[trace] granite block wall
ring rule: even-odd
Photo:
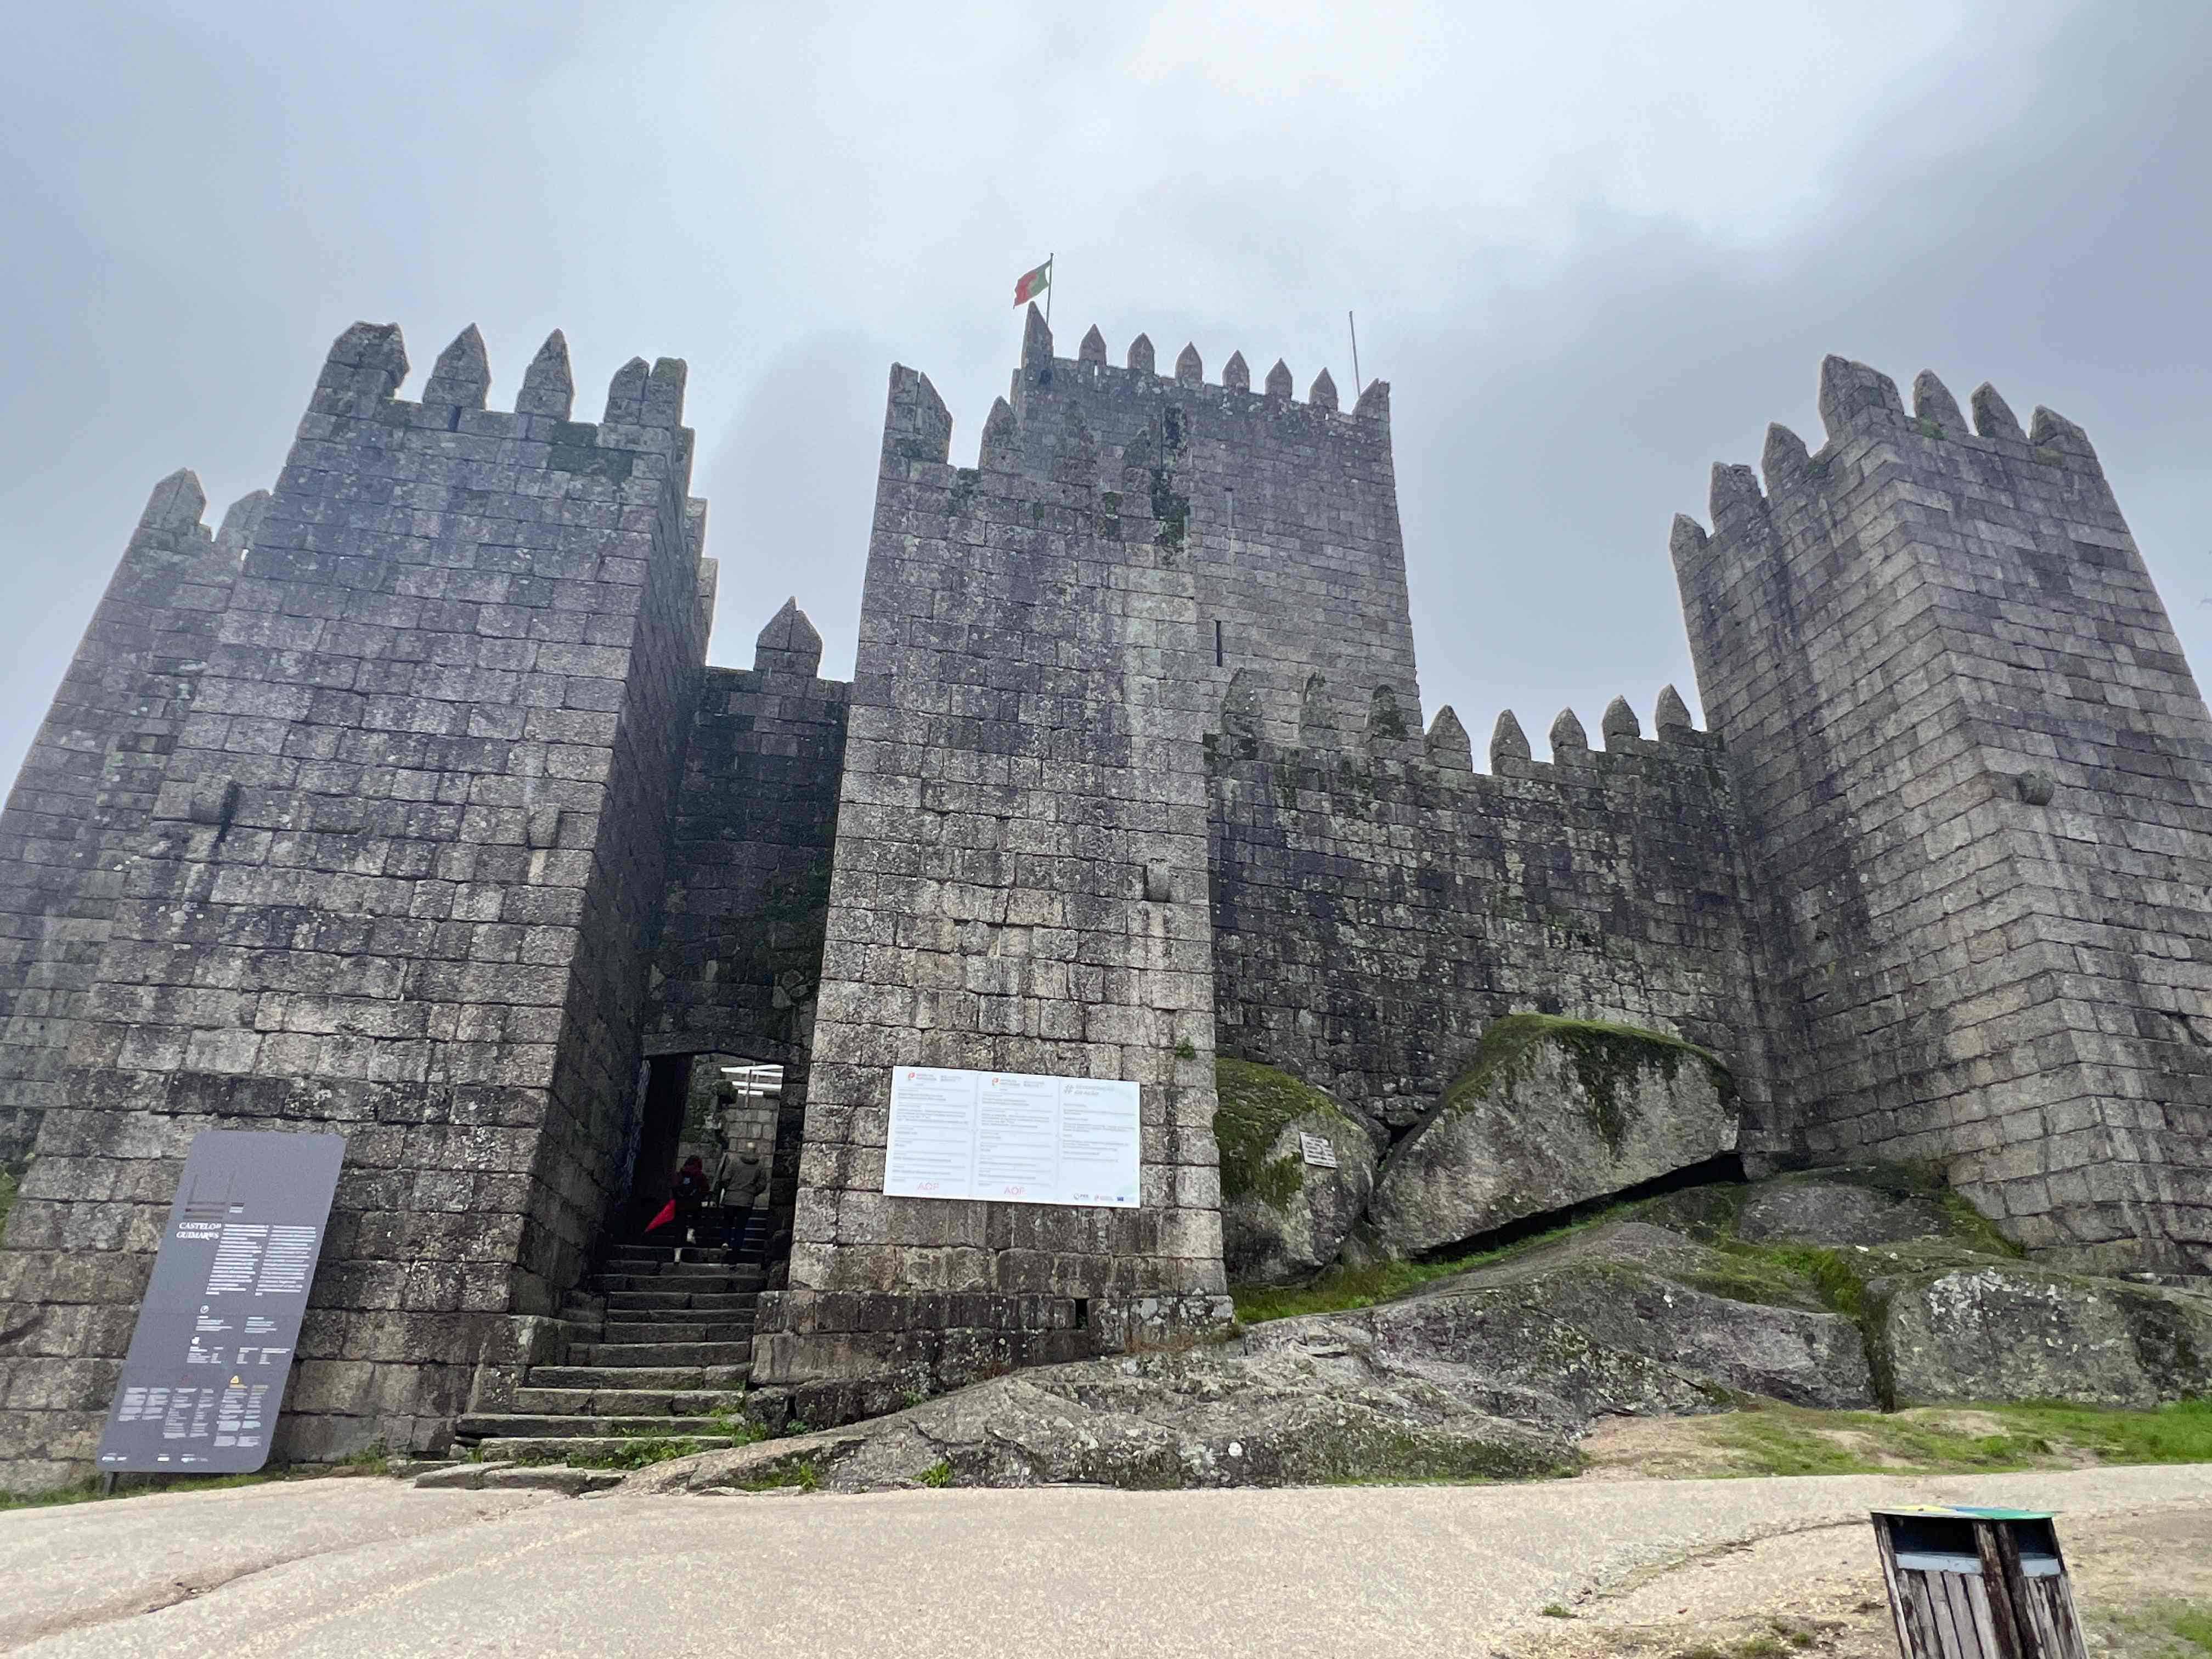
[[[823,641],[793,600],[761,630],[751,670],[708,668],[691,726],[672,835],[664,921],[643,1041],[650,1055],[719,1052],[784,1066],[770,1194],[771,1237],[787,1240],[796,1197],[800,1141],[843,769],[849,685],[817,678]]]
[[[242,555],[269,499],[259,490],[234,503],[215,533],[200,521],[206,502],[197,477],[182,470],[157,483],[0,813],[0,1171],[19,1172],[62,1081],[70,1033],[82,1009],[125,882],[125,866],[143,828]]]
[[[1095,326],[1072,360],[1054,356],[1052,335],[1032,306],[1010,402],[994,409],[983,434],[984,464],[1042,478],[1103,481],[1104,487],[1142,496],[1193,578],[1200,648],[1188,668],[1220,697],[1233,681],[1254,694],[1277,741],[1296,742],[1301,714],[1350,732],[1364,728],[1379,686],[1385,688],[1413,738],[1423,725],[1395,488],[1387,383],[1374,382],[1346,413],[1326,368],[1297,402],[1289,369],[1279,362],[1256,393],[1240,353],[1225,364],[1221,384],[1206,383],[1196,349],[1186,346],[1172,374],[1156,374],[1152,343],[1142,335],[1128,348],[1127,366],[1111,366]]]
[[[892,375],[848,737],[788,1289],[763,1304],[755,1376],[778,1383],[896,1370],[929,1388],[1087,1348],[1137,1305],[1139,1321],[1217,1322],[1224,1316],[1212,1092],[1212,950],[1206,895],[1205,640],[1189,556],[1126,478],[1036,477],[988,445],[979,470],[949,465],[950,417],[926,378],[901,367]],[[891,1198],[881,1192],[891,1071],[903,1063],[1113,1078],[1140,1084],[1142,1207],[1125,1210]]]
[[[2086,435],[2045,409],[2026,431],[1992,387],[1974,393],[1972,424],[1940,380],[1922,374],[1909,415],[1895,383],[1866,366],[1829,358],[1820,386],[1827,441],[1815,454],[1786,428],[1771,428],[1760,482],[1747,467],[1715,468],[1711,532],[1678,519],[1673,544],[1705,705],[1729,757],[1741,807],[1777,1063],[1775,1087],[1806,1158],[1820,1163],[1874,1156],[1930,1158],[2026,1243],[2082,1264],[2206,1270],[2212,1263],[2212,722]]]
[[[407,365],[397,328],[358,325],[335,344],[281,478],[213,628],[69,1043],[62,1096],[44,1113],[0,1268],[0,1486],[38,1485],[82,1469],[97,1432],[185,1149],[200,1128],[313,1126],[347,1135],[347,1157],[276,1455],[325,1455],[369,1443],[434,1444],[465,1404],[477,1365],[511,1359],[580,1271],[615,1175],[665,875],[665,836],[703,650],[696,510],[685,495],[691,437],[681,426],[682,363],[631,362],[615,378],[601,422],[573,422],[567,349],[556,334],[529,368],[513,414],[485,408],[489,369],[473,329],[442,354],[415,403],[394,396]]]
[[[1767,1061],[1753,981],[1734,802],[1716,739],[1696,731],[1672,690],[1662,696],[1656,738],[1645,738],[1625,701],[1609,709],[1600,750],[1571,714],[1554,725],[1551,761],[1536,762],[1510,713],[1501,718],[1486,775],[1474,771],[1468,737],[1450,709],[1439,710],[1419,759],[1400,759],[1395,732],[1326,748],[1281,747],[1265,741],[1252,711],[1231,708],[1209,740],[1218,1040],[1222,1054],[1282,1067],[1329,1092],[1386,1141],[1435,1105],[1470,1059],[1486,1025],[1498,1015],[1531,1012],[1621,1022],[1672,1033],[1710,1048],[1729,1066],[1741,1091],[1748,1149],[1757,1149],[1769,1112]]]

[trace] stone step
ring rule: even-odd
[[[558,1417],[699,1417],[725,1409],[735,1409],[744,1396],[742,1387],[718,1389],[639,1389],[618,1385],[599,1388],[556,1388],[526,1385],[517,1389],[512,1408],[517,1414]]]
[[[513,1465],[561,1463],[572,1460],[617,1459],[635,1452],[639,1443],[635,1437],[503,1437],[484,1439],[479,1445],[488,1461],[496,1460]],[[696,1450],[724,1449],[738,1443],[726,1434],[690,1437]]]
[[[708,1264],[727,1265],[736,1254],[730,1249],[716,1247],[686,1246],[679,1258],[671,1247],[629,1246],[617,1248],[609,1252],[606,1260],[611,1263],[641,1263],[668,1264],[680,1261],[684,1264]]]
[[[763,1287],[760,1277],[717,1273],[711,1273],[615,1274],[595,1275],[581,1291],[587,1297],[628,1292],[736,1294],[758,1291]]]
[[[757,1303],[759,1291],[628,1291],[609,1292],[599,1311],[649,1310],[750,1310]]]
[[[750,1376],[750,1364],[653,1366],[600,1366],[577,1364],[532,1366],[526,1375],[526,1387],[531,1389],[594,1390],[732,1390],[742,1389]]]
[[[753,1344],[748,1340],[649,1342],[578,1342],[571,1345],[566,1358],[570,1366],[595,1367],[670,1367],[750,1364]]]
[[[722,1343],[750,1341],[753,1328],[750,1319],[739,1321],[717,1317],[710,1321],[618,1322],[611,1318],[603,1330],[602,1342],[614,1344]]]
[[[749,1306],[739,1308],[652,1308],[645,1309],[611,1308],[605,1310],[603,1320],[609,1325],[633,1326],[643,1324],[694,1325],[735,1322],[750,1324],[755,1317],[755,1308]]]
[[[454,1432],[463,1439],[605,1437],[627,1436],[662,1437],[730,1433],[730,1424],[708,1415],[679,1417],[667,1414],[626,1416],[542,1415],[511,1413],[462,1415],[456,1420]]]

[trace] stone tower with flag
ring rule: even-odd
[[[708,661],[714,587],[677,359],[625,365],[596,420],[574,420],[566,343],[550,337],[502,409],[473,329],[408,394],[398,329],[361,324],[334,343],[280,476],[210,527],[189,472],[157,485],[0,817],[0,1165],[21,1187],[0,1241],[0,1488],[56,1484],[85,1472],[187,1146],[204,1127],[335,1130],[347,1152],[277,1446],[283,1457],[430,1447],[585,1343],[579,1290],[665,1174],[702,1070],[727,1059],[782,1070],[752,1382],[785,1387],[818,1424],[1024,1364],[1186,1340],[1226,1322],[1215,1061],[1263,1061],[1328,1092],[1382,1151],[1419,1127],[1498,1017],[1527,1012],[1624,1023],[1700,1044],[1733,1076],[1745,1166],[1923,1158],[2027,1249],[2060,1265],[2212,1271],[2212,1040],[2203,963],[2212,959],[2212,725],[2085,434],[2045,410],[2024,428],[1986,386],[1966,414],[1926,375],[1909,410],[1889,380],[1838,358],[1821,369],[1822,447],[1775,430],[1763,471],[1717,470],[1710,529],[1680,520],[1672,540],[1710,731],[1675,696],[1552,722],[1547,759],[1504,713],[1481,767],[1454,711],[1423,712],[1396,499],[1388,386],[1357,391],[1182,351],[1164,374],[1141,333],[1114,364],[1096,328],[1066,357],[1032,307],[1010,390],[956,459],[952,419],[925,375],[891,369],[854,678],[821,678],[822,640],[794,602],[769,618],[744,669]],[[902,1066],[1113,1080],[1138,1097],[1139,1201],[1120,1209],[887,1194],[892,1076]]]

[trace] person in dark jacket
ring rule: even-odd
[[[691,1241],[702,1209],[709,1195],[709,1182],[701,1158],[696,1155],[686,1160],[673,1179],[671,1195],[675,1209],[668,1241],[676,1247],[678,1261],[682,1248]]]

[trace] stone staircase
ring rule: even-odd
[[[562,1309],[562,1318],[598,1332],[595,1339],[571,1342],[562,1364],[532,1366],[518,1389],[513,1412],[465,1415],[456,1425],[456,1440],[487,1462],[535,1463],[601,1460],[635,1449],[639,1438],[686,1437],[703,1449],[732,1445],[728,1420],[715,1418],[717,1409],[736,1418],[750,1368],[754,1317],[764,1274],[757,1241],[734,1249],[686,1246],[679,1261],[668,1246],[617,1246]]]

